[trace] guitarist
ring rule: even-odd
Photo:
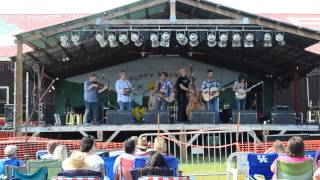
[[[212,89],[212,88],[219,89],[223,86],[222,85],[219,81],[214,80],[213,70],[207,70],[207,80],[204,80],[201,86],[201,91],[204,92],[204,91]],[[208,110],[211,111],[213,111],[215,114],[215,123],[218,124],[220,123],[219,105],[219,98],[218,96],[211,99],[211,100],[206,102]]]
[[[168,74],[166,72],[162,72],[161,71],[159,80],[160,79],[156,84],[156,88],[155,90],[158,95],[156,99],[156,110],[162,110],[166,111],[167,109],[167,105],[168,103],[165,98],[169,97],[171,95],[173,87],[172,83],[168,80],[167,79]]]
[[[239,75],[238,81],[235,81],[232,89],[235,92],[242,91],[246,91],[247,89],[247,81],[244,75],[240,74],[242,75]],[[237,108],[238,111],[243,110],[245,110],[246,102],[246,98],[240,99],[239,98],[235,97]]]
[[[117,95],[117,101],[119,105],[120,109],[118,110],[122,111],[127,110],[127,111],[131,111],[132,107],[130,94],[132,91],[132,86],[130,82],[131,81],[126,80],[126,78],[125,71],[122,71],[119,73],[120,79],[116,81],[116,86],[115,84]]]

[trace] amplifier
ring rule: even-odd
[[[165,111],[151,110],[153,111],[148,111],[144,113],[144,123],[147,124],[158,124],[158,113],[159,115],[159,123],[162,124],[168,124],[170,123],[169,112],[170,111]]]
[[[233,111],[232,116],[232,122],[235,124],[239,123],[238,122],[238,118],[239,112],[240,112],[240,124],[257,124],[257,112],[254,110],[241,110],[241,111],[237,111]]]
[[[191,124],[215,124],[215,113],[211,111],[195,110],[191,112],[191,116],[190,121]]]
[[[272,124],[296,124],[296,113],[292,111],[284,111],[278,112],[280,111],[276,112],[272,111],[271,114],[272,120]]]
[[[108,110],[110,111],[106,111],[106,124],[115,125],[131,124],[134,123],[134,120],[131,112],[129,111],[124,111],[112,110]]]

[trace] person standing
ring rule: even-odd
[[[235,93],[240,92],[245,92],[247,89],[247,83],[246,79],[244,75],[239,75],[238,81],[235,81],[232,89]],[[238,111],[243,110],[245,110],[246,103],[246,99],[245,97],[243,98],[238,98],[236,95],[235,99],[237,107],[237,109]]]
[[[160,79],[156,84],[156,88],[155,90],[158,95],[156,99],[156,109],[159,110],[167,110],[167,104],[168,106],[167,98],[171,95],[173,87],[171,82],[168,80],[167,79],[168,74],[165,72],[161,72],[160,75]]]
[[[119,105],[120,111],[125,111],[123,110],[131,111],[132,107],[130,94],[132,91],[132,86],[130,82],[131,81],[126,80],[126,76],[125,71],[122,71],[119,73],[120,79],[116,81],[116,87],[117,97],[117,101]]]
[[[211,89],[215,89],[217,90],[221,89],[222,85],[219,81],[214,80],[213,70],[208,70],[207,73],[207,80],[204,80],[201,86],[201,91],[203,92],[208,90],[210,92]],[[207,103],[207,107],[209,111],[213,111],[215,114],[215,123],[218,124],[220,123],[220,119],[219,104],[219,96],[217,96],[211,99],[212,100],[205,102]]]

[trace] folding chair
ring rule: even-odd
[[[17,169],[13,169],[13,178],[24,180],[43,180],[47,179],[48,171],[49,170],[45,167],[40,167],[42,168],[37,169],[34,173],[28,174],[22,172]]]
[[[46,154],[48,154],[47,150],[40,150],[36,152],[36,159],[41,159],[41,155],[42,156]]]
[[[310,151],[312,150],[308,151],[305,151],[305,157],[311,158],[311,159],[315,160],[316,155],[316,151]]]
[[[51,180],[103,180],[99,177],[91,176],[78,176],[74,177],[58,176],[54,176],[56,177],[52,177]]]
[[[291,163],[287,162],[277,161],[277,179],[299,180],[308,180],[312,179],[313,175],[313,160],[309,160],[299,163]]]
[[[61,163],[60,160],[29,160],[27,163],[28,169],[30,174],[31,173],[35,172],[38,169],[42,167],[46,167],[48,172],[48,180],[52,178],[50,177],[56,176],[62,169]]]
[[[105,167],[105,173],[107,177],[111,180],[113,180],[114,179],[113,168],[115,161],[118,156],[113,156],[111,157],[102,157],[103,161],[104,159]]]
[[[252,153],[248,154],[248,162],[249,166],[248,175],[249,179],[257,180],[256,179],[255,177],[259,176],[263,176],[266,180],[272,179],[273,174],[271,171],[271,166],[274,161],[274,160],[278,158],[278,154],[274,153],[266,154],[261,154]]]

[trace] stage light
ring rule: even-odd
[[[71,59],[69,57],[64,54],[62,56],[62,60],[63,62],[67,62]]]
[[[124,45],[128,45],[129,44],[129,40],[127,34],[120,34],[119,37],[119,41]]]
[[[285,42],[284,39],[284,35],[281,33],[277,33],[275,37],[276,41],[277,41],[278,45],[283,46],[284,46]]]
[[[62,34],[61,36],[60,34],[60,43],[62,47],[67,47],[71,44],[68,42],[68,36],[66,34]]]
[[[139,47],[143,44],[138,34],[136,33],[131,33],[131,42],[132,40],[135,44],[135,46]]]
[[[263,46],[266,47],[272,47],[272,37],[270,33],[265,33],[264,36],[264,42]]]
[[[165,47],[169,47],[170,45],[170,33],[168,32],[163,32],[161,36],[160,46]]]
[[[232,37],[232,47],[241,47],[241,37],[240,33],[234,33]]]
[[[104,38],[104,35],[102,33],[98,32],[97,34],[96,32],[95,38],[96,40],[99,44],[101,48],[103,48],[107,46],[108,44],[108,40],[107,42]]]
[[[71,40],[75,46],[79,46],[80,44],[80,40],[79,42],[80,38],[79,34],[75,33],[73,33],[71,37]]]
[[[153,33],[150,35],[151,46],[154,48],[155,48],[159,47],[160,43],[159,45],[159,38],[157,34]]]
[[[219,40],[218,45],[220,47],[226,47],[227,46],[228,34],[229,33],[224,32],[220,34],[219,38],[220,42]]]
[[[217,44],[216,38],[216,34],[213,33],[209,33],[207,36],[207,40],[208,42],[207,43],[209,47],[215,47]]]
[[[198,45],[199,43],[198,39],[198,35],[197,34],[193,32],[193,34],[192,32],[189,36],[189,41],[190,39],[189,43],[191,47],[194,47]]]
[[[247,33],[244,40],[244,47],[254,47],[253,41],[254,39],[254,34],[252,33]]]
[[[179,32],[181,33],[177,33],[176,35],[176,39],[180,45],[186,45],[188,42],[188,38],[184,35],[186,34]]]
[[[108,36],[109,46],[112,48],[114,48],[118,46],[119,44],[117,40],[116,41],[116,36],[113,34],[109,34]]]

